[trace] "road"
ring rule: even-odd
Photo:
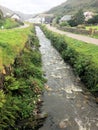
[[[84,42],[93,44],[98,45],[98,39],[93,38],[86,36],[82,35],[78,34],[80,35],[68,32],[66,32],[59,30],[55,27],[49,26],[51,25],[46,25],[47,28],[52,31],[55,32],[66,35],[66,36],[79,40]]]

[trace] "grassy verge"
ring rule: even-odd
[[[46,35],[51,41],[53,45],[61,54],[61,55],[65,61],[66,61],[72,65],[74,69],[75,73],[77,73],[81,79],[90,90],[95,92],[96,91],[97,93],[98,89],[98,46],[90,44],[89,44],[76,40],[73,39],[56,33],[52,32],[48,30],[44,27],[43,28],[43,29]]]
[[[5,29],[9,29],[21,26],[22,24],[23,26],[23,23],[14,19],[9,18],[5,18],[5,19],[0,20],[0,24],[1,22],[0,27],[4,26],[2,27]]]
[[[5,76],[4,81],[4,86],[0,91],[0,130],[35,130],[38,125],[39,124],[34,111],[38,111],[37,107],[37,103],[41,94],[42,88],[43,90],[44,78],[42,77],[41,62],[41,55],[38,48],[39,48],[38,40],[36,37],[35,32],[33,27],[32,32],[33,33],[29,33],[29,37],[28,42],[27,41],[25,45],[25,42],[27,39],[27,35],[26,37],[25,33],[28,34],[28,32],[31,32],[27,29],[19,30],[15,30],[15,34],[19,34],[21,31],[23,35],[24,35],[22,43],[14,42],[17,43],[19,47],[20,45],[20,49],[18,48],[17,54],[20,52],[18,51],[22,49],[21,53],[14,60],[14,56],[12,59],[13,59],[13,63],[11,72],[10,74]],[[12,53],[14,53],[16,49],[15,47]],[[13,44],[9,43],[8,45],[11,44],[13,48]],[[21,41],[20,37],[17,39]],[[23,49],[24,44],[25,46]]]
[[[93,29],[94,29],[98,30],[98,26],[94,25],[92,26],[86,26],[86,30]]]
[[[23,28],[25,29],[20,29],[4,30],[0,30],[0,70],[4,69],[3,68],[3,65],[9,66],[8,65],[14,62],[14,59],[17,55],[22,50],[25,45],[26,42],[28,38],[28,34],[30,33],[30,28]]]

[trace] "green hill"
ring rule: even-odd
[[[67,0],[67,1],[58,6],[53,8],[46,13],[51,13],[55,15],[61,15],[68,14],[72,14],[76,13],[79,9],[83,9],[85,11],[89,11],[98,12],[98,0]]]

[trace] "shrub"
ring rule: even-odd
[[[61,27],[65,26],[69,26],[69,23],[67,22],[61,22],[60,25]]]

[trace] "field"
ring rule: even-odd
[[[16,29],[4,30],[0,30],[0,70],[3,69],[3,65],[9,66],[8,65],[12,63],[13,63],[14,59],[19,53],[23,48],[27,40],[28,36],[29,32],[30,34],[30,30],[29,28],[26,28],[22,29]]]
[[[95,25],[91,26],[86,26],[86,30],[93,29],[94,29],[98,30],[98,25],[94,26]]]

